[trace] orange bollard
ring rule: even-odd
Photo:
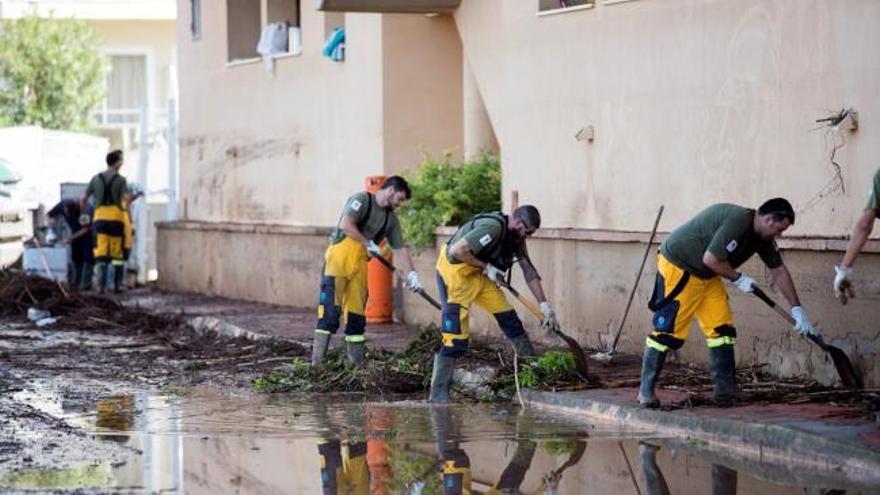
[[[393,273],[378,260],[369,260],[367,274],[368,296],[365,311],[365,315],[368,323],[388,323],[392,321],[393,313]],[[380,189],[386,177],[382,176],[371,176],[366,178],[365,187],[367,191],[374,193]],[[380,245],[384,252],[387,246],[387,242],[383,241]],[[385,257],[390,261],[392,260],[390,251]]]

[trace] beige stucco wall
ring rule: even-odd
[[[422,160],[423,152],[436,154],[449,151],[458,156],[462,155],[463,125],[462,87],[449,82],[462,79],[462,51],[455,25],[450,16],[399,15],[383,15],[383,63],[384,142],[386,173],[398,173],[411,168]]]
[[[870,0],[759,0],[727,2],[702,0],[639,0],[608,5],[598,0],[595,8],[537,17],[535,1],[465,0],[455,14],[465,57],[474,71],[503,154],[505,201],[511,189],[519,189],[520,202],[539,203],[547,226],[649,231],[657,206],[665,202],[667,210],[661,229],[676,226],[707,204],[724,200],[753,206],[773,195],[789,197],[801,215],[791,234],[830,236],[846,234],[864,202],[868,181],[880,162],[880,135],[870,130],[880,111],[880,3]],[[862,130],[846,135],[847,145],[837,152],[847,193],[833,192],[814,205],[813,199],[834,176],[829,162],[830,142],[814,121],[846,105],[860,110]],[[579,128],[594,125],[596,140],[591,144],[573,139]]]
[[[212,221],[322,225],[334,224],[346,197],[362,187],[365,176],[396,172],[416,165],[420,145],[432,153],[461,147],[461,93],[455,90],[429,98],[420,98],[441,86],[443,73],[460,71],[460,52],[452,19],[361,14],[346,14],[346,61],[337,64],[321,56],[325,27],[325,14],[302,4],[303,51],[300,56],[277,59],[270,75],[262,62],[227,65],[225,3],[203,11],[202,39],[190,40],[188,2],[179,2],[181,121],[181,213],[183,218]]]

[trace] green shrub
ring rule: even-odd
[[[501,174],[500,163],[497,157],[487,153],[474,160],[458,163],[454,162],[451,155],[447,154],[439,159],[428,156],[419,166],[418,170],[406,175],[412,189],[412,197],[403,208],[400,217],[406,239],[416,249],[433,245],[435,229],[439,226],[460,225],[472,216],[482,212],[501,210]]]

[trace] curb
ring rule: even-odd
[[[691,413],[679,411],[673,413],[639,408],[635,406],[622,405],[561,393],[523,390],[523,394],[531,407],[607,422],[629,429],[639,429],[655,432],[659,435],[706,443],[713,450],[760,463],[783,464],[841,474],[852,480],[874,486],[880,486],[880,452],[862,446],[836,440],[829,437],[776,424],[761,423],[738,420],[706,417]]]

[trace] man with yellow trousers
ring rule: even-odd
[[[530,204],[518,208],[509,216],[499,212],[479,214],[468,221],[455,233],[441,250],[436,266],[437,276],[442,308],[442,347],[435,356],[429,400],[433,402],[448,402],[455,360],[467,351],[469,344],[469,312],[472,304],[476,304],[494,316],[504,334],[512,343],[518,354],[525,357],[535,355],[532,345],[520,319],[495,282],[502,279],[515,261],[519,263],[528,286],[540,304],[545,331],[557,325],[554,311],[545,297],[540,278],[528,255],[526,240],[540,227],[541,219],[538,209]]]
[[[734,344],[736,340],[736,331],[723,279],[727,279],[738,289],[746,293],[753,292],[754,279],[736,270],[756,252],[769,269],[771,278],[791,307],[791,314],[796,322],[794,329],[803,335],[815,334],[816,330],[801,305],[791,277],[774,242],[796,219],[791,203],[783,198],[774,198],[767,201],[756,210],[730,204],[721,203],[710,206],[671,233],[661,245],[658,257],[658,270],[655,287],[649,306],[654,313],[653,321],[654,331],[647,339],[641,372],[641,383],[638,399],[641,407],[656,408],[661,404],[654,391],[655,383],[663,367],[668,350],[680,349],[687,338],[692,321],[696,316],[709,348],[710,372],[716,402],[723,403],[736,399]]]
[[[401,227],[394,211],[412,196],[407,181],[400,176],[391,176],[384,181],[379,191],[372,193],[365,191],[359,192],[348,198],[338,224],[330,236],[330,246],[326,249],[321,275],[317,324],[313,341],[312,366],[319,366],[327,351],[331,337],[339,329],[343,316],[345,320],[345,337],[347,357],[352,364],[363,362],[366,323],[365,308],[367,297],[367,262],[370,256],[382,256],[379,244],[386,238],[396,257],[401,260],[407,276],[406,287],[415,292],[422,288],[418,273],[414,270],[410,249],[404,245]]]
[[[85,212],[89,196],[94,196],[96,201],[92,222],[94,237],[94,255],[98,280],[98,290],[102,293],[106,290],[108,265],[113,268],[115,291],[120,292],[123,283],[125,258],[131,247],[131,226],[127,210],[132,198],[128,191],[127,181],[119,172],[123,162],[123,151],[115,150],[107,154],[106,159],[107,169],[92,178],[81,200],[81,209]],[[88,224],[88,217],[84,219]]]

